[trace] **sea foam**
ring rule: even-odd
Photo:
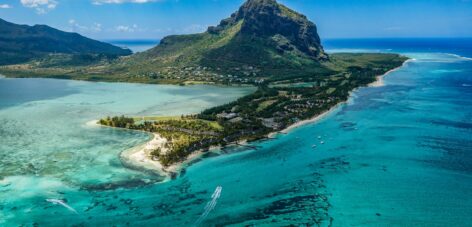
[[[461,56],[457,54],[453,54],[449,53],[446,55],[452,56],[459,59],[466,61],[472,61],[472,58]]]

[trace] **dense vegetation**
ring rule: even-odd
[[[176,162],[183,161],[188,155],[197,150],[207,149],[212,145],[218,145],[223,138],[223,128],[216,122],[208,121],[196,118],[196,116],[185,116],[166,119],[162,118],[157,118],[157,120],[142,120],[122,116],[120,117],[108,117],[100,120],[99,124],[106,126],[116,127],[158,133],[167,140],[166,147],[171,152],[162,152],[159,148],[151,153],[154,158],[159,160],[164,166],[168,166]]]
[[[27,62],[34,59],[43,58],[51,54],[55,54],[59,53],[63,54],[83,56],[105,56],[108,58],[115,58],[119,56],[128,55],[132,54],[130,50],[117,47],[110,44],[97,41],[84,37],[76,33],[63,32],[45,25],[39,25],[31,26],[14,24],[0,19],[0,65],[17,64]],[[82,62],[83,59],[80,57],[70,62],[78,61]]]
[[[100,120],[99,123],[100,124],[106,126],[124,128],[131,129],[135,127],[133,118],[129,118],[124,116],[119,116],[121,117],[108,117]]]

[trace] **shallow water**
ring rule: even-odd
[[[135,116],[146,115],[175,115],[197,113],[208,107],[227,103],[253,91],[254,88],[244,87],[193,86],[189,87],[154,85],[98,83],[43,79],[0,79],[0,192],[1,209],[6,204],[16,205],[7,201],[16,201],[25,198],[42,196],[47,197],[56,197],[69,187],[82,188],[115,187],[125,184],[143,185],[158,181],[160,177],[124,168],[118,156],[120,152],[142,143],[149,139],[149,135],[139,132],[99,127],[94,124],[94,119],[123,114]],[[0,209],[3,215],[11,212]]]
[[[15,148],[20,155],[5,154],[3,141],[0,155],[10,160],[7,166],[3,158],[1,169],[14,173],[0,181],[0,218],[5,225],[34,224],[59,226],[65,223],[91,225],[140,225],[186,226],[200,223],[205,226],[254,224],[259,225],[318,224],[324,226],[467,226],[472,222],[472,88],[463,84],[472,84],[472,61],[448,54],[417,52],[403,52],[414,60],[386,77],[384,87],[358,89],[348,102],[318,123],[307,125],[275,139],[255,143],[258,149],[236,148],[223,150],[224,155],[207,158],[190,166],[178,179],[165,183],[153,183],[158,177],[126,169],[115,162],[118,151],[142,142],[148,137],[140,133],[119,130],[87,127],[84,123],[99,116],[116,113],[135,114],[160,113],[162,103],[155,106],[153,99],[142,100],[150,95],[140,85],[118,84],[87,84],[80,88],[81,82],[51,82],[79,84],[57,92],[41,91],[40,101],[27,96],[13,106],[0,97],[4,106],[0,111],[1,120],[15,118],[2,124],[2,139],[8,138],[7,148]],[[80,214],[75,214],[63,207],[45,202],[47,198],[63,199]],[[160,100],[166,100],[177,92],[162,92],[159,88]],[[188,105],[175,105],[175,111],[190,110]],[[35,160],[33,169],[19,160]],[[188,101],[190,94],[179,99],[187,104],[200,101]],[[212,197],[221,185],[219,196]],[[82,149],[70,151],[72,147],[83,147]],[[36,148],[40,151],[38,157],[34,156]],[[22,168],[9,168],[10,164]],[[112,91],[129,91],[124,94]]]

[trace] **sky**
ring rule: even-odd
[[[241,0],[0,0],[0,18],[18,24],[45,24],[62,30],[74,32],[99,40],[138,39],[145,39],[156,40],[171,34],[186,34],[204,31],[210,25],[215,25],[235,11],[245,1]],[[401,37],[472,37],[472,0],[279,0],[279,2],[305,15],[311,20],[317,24],[320,36],[324,38],[371,38],[386,37],[390,38]]]

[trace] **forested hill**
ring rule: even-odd
[[[132,53],[130,50],[121,48],[110,44],[87,38],[76,33],[64,32],[45,25],[37,25],[31,26],[14,24],[0,19],[0,65],[23,63],[49,54],[55,53],[79,55],[84,55],[88,54],[97,55],[105,55],[108,57],[128,55]]]

